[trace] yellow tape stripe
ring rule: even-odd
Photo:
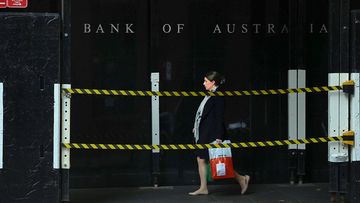
[[[331,91],[330,90],[327,86],[323,86],[322,88],[327,91]]]
[[[244,94],[249,96],[250,95],[252,94],[248,91],[242,91]]]
[[[90,144],[90,146],[94,149],[98,149],[98,147],[94,144]]]
[[[137,91],[137,93],[141,96],[145,96],[145,93],[142,91]]]
[[[69,143],[63,143],[63,147],[64,146],[69,149],[73,148],[78,149],[110,149],[115,150],[113,149],[128,150],[149,150],[153,149],[162,150],[178,150],[180,149],[185,150],[192,149],[190,150],[196,149],[200,149],[219,148],[226,147],[224,148],[256,147],[279,146],[295,144],[323,143],[333,141],[342,141],[344,137],[340,136],[335,137],[324,137],[304,139],[294,140],[283,140],[267,141],[240,143],[218,144],[210,145],[212,144],[181,144],[159,145],[143,145],[137,144],[133,145],[127,144],[91,144]],[[346,142],[354,142],[351,138]]]
[[[81,89],[74,89],[74,92],[77,93],[82,94],[83,92],[82,93]]]
[[[198,94],[192,91],[189,93],[193,96],[198,96]]]
[[[292,140],[297,144],[303,144],[301,143],[297,140]]]
[[[279,141],[275,141],[275,142],[277,145],[282,146],[283,144]]]
[[[329,140],[332,141],[337,141],[333,138],[335,137],[329,137]]]
[[[313,91],[309,88],[305,88],[305,91],[309,93],[311,93]]]
[[[187,143],[188,148],[193,149],[195,149],[194,145],[188,144]]]
[[[222,92],[219,91],[219,92],[216,93],[221,96],[225,96]]]
[[[263,147],[266,146],[263,142],[258,142],[259,145]]]
[[[321,89],[317,87],[314,87],[315,91],[320,92],[321,92]]]
[[[274,146],[275,144],[272,143],[274,142],[268,141],[265,142],[270,146]]]
[[[306,144],[310,143],[307,139],[303,138],[301,140]]]
[[[278,91],[282,94],[286,94],[287,92],[281,89],[278,89]]]
[[[86,144],[81,144],[82,148],[87,149],[89,149],[89,146]]]
[[[157,91],[151,92],[153,91],[129,90],[112,90],[100,89],[102,90],[96,89],[81,89],[77,88],[71,89],[63,89],[64,93],[77,94],[86,94],[90,95],[94,94],[99,95],[112,95],[119,96],[117,95],[126,96],[155,96],[153,95],[162,96],[203,96],[207,95],[214,96],[240,96],[247,95],[245,96],[256,95],[282,94],[295,93],[301,93],[305,92],[312,93],[316,92],[337,91],[343,88],[340,86],[322,86],[320,87],[311,87],[288,89],[280,89],[258,90],[248,90],[236,91],[214,92],[216,93],[210,92],[199,92],[191,91],[187,92],[183,91],[162,91],[164,92]]]
[[[268,92],[265,90],[261,90],[261,93],[264,95],[268,95]]]
[[[323,138],[318,138],[323,142],[327,142],[327,140]]]
[[[124,145],[119,144],[115,146],[119,147],[117,148],[124,150],[122,149],[126,149],[122,146]]]
[[[249,142],[248,144],[253,147],[256,147],[256,144],[253,142]]]
[[[225,91],[225,94],[229,96],[234,96],[232,92],[228,91]]]
[[[239,91],[235,91],[234,93],[238,96],[242,96],[242,93]]]
[[[310,138],[310,140],[314,143],[318,143],[318,141],[314,138]]]
[[[85,92],[88,94],[92,94],[90,90],[89,89],[85,89]]]

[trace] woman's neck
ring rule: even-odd
[[[213,88],[209,90],[212,92],[215,92],[217,90],[218,86],[213,86]]]

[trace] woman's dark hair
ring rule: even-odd
[[[218,86],[219,86],[225,83],[225,77],[219,73],[215,71],[211,71],[209,72],[205,75],[206,78],[211,81],[215,81],[215,85]]]

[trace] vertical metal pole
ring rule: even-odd
[[[305,138],[306,128],[306,93],[298,93],[294,94],[288,94],[288,139],[300,139]],[[305,173],[305,143],[300,145],[289,145],[288,148],[290,180],[291,185],[295,183],[295,173],[298,177],[298,183],[302,184]],[[306,70],[295,69],[297,70],[288,70],[288,88],[301,88],[305,87],[306,83]]]
[[[297,94],[288,94],[288,138],[291,139],[296,139],[297,137]],[[297,70],[288,70],[288,88],[297,88]],[[297,145],[293,144],[289,145],[288,144],[288,149],[297,149]]]
[[[342,80],[341,75],[345,73],[349,73],[350,68],[349,59],[349,40],[350,0],[329,0],[329,79],[329,83],[336,85],[341,85]],[[349,169],[348,165],[348,154],[346,145],[344,148],[338,143],[329,143],[329,159],[330,175],[329,179],[331,196],[331,201],[336,201],[338,195],[340,195],[341,200],[345,202],[345,194],[349,191],[348,182],[348,173]],[[335,93],[329,93],[329,136],[334,136],[336,131],[340,136],[343,131],[343,127],[348,127],[349,124],[344,126],[343,122],[348,122],[349,111],[348,110],[349,104],[345,104],[344,102],[348,102],[348,99],[344,100],[342,98],[346,96],[339,92],[339,94]],[[337,74],[337,77],[331,74]],[[347,113],[347,116],[342,114]]]
[[[354,203],[356,202],[360,202],[360,132],[360,89],[359,84],[360,80],[359,73],[351,73],[351,79],[355,81],[355,85],[354,94],[352,96],[350,104],[351,114],[350,129],[355,131],[354,140],[354,146],[351,147],[351,162],[350,185],[351,189],[350,198],[350,202]]]
[[[297,93],[297,139],[302,139],[306,138],[306,93]],[[303,183],[303,178],[305,175],[305,165],[306,145],[304,144],[299,144],[301,145],[297,145],[298,149],[297,162],[297,169],[298,183],[301,184]],[[297,88],[305,88],[306,86],[306,70],[297,69]]]
[[[297,139],[301,139],[306,138],[306,93],[297,93]],[[306,86],[306,70],[299,70],[301,69],[297,70],[298,74],[297,75],[297,88],[305,88]],[[305,150],[307,145],[303,144],[298,144],[298,149]]]
[[[288,94],[288,139],[297,139],[297,94]],[[291,144],[293,145],[288,145],[289,171],[289,178],[290,184],[294,184],[295,182],[295,176],[297,165],[297,145]],[[297,88],[297,70],[288,70],[288,88]]]
[[[0,169],[4,168],[3,167],[3,83],[0,83]]]
[[[152,144],[156,145],[160,144],[160,127],[159,106],[159,97],[157,96],[152,96],[151,104],[152,108]],[[153,163],[152,167],[153,169],[152,173],[153,177],[153,183],[154,187],[158,187],[159,183],[160,167],[160,152],[161,151],[153,149],[155,150],[152,150]],[[151,90],[154,91],[159,91],[159,73],[151,73]]]
[[[70,158],[70,149],[68,149],[63,146],[61,146],[61,154],[62,182],[62,201],[70,201],[69,192],[69,180]],[[63,93],[62,98],[62,118],[61,135],[61,139],[62,143],[70,143],[70,128],[71,102],[71,98]],[[64,84],[63,83],[62,88],[71,88],[71,84]]]
[[[330,166],[330,191],[332,194],[332,200],[335,200],[337,192],[341,194],[341,198],[345,198],[343,194],[347,193],[347,187],[348,163],[347,163],[349,159],[348,155],[348,146],[340,142],[328,142],[328,159]],[[349,108],[348,95],[340,91],[333,91],[328,93],[328,136],[331,137],[340,135],[344,132],[348,130],[349,118]],[[332,86],[336,85],[340,85],[349,78],[349,74],[345,73],[329,73],[329,85]]]
[[[62,16],[62,33],[61,37],[62,43],[62,47],[61,76],[61,83],[64,84],[70,84],[71,82],[71,0],[61,0],[62,6],[61,4],[62,13],[61,18]]]
[[[61,107],[61,101],[60,94],[61,96],[60,84],[54,84],[54,108],[53,127],[53,168],[55,169],[59,169],[60,167],[60,141],[61,143],[60,136],[60,119],[61,115],[60,111]]]
[[[62,44],[61,76],[61,84],[65,84],[61,87],[66,88],[71,88],[71,85],[66,85],[71,83],[71,0],[61,0],[61,14],[62,26],[61,35]],[[69,182],[70,156],[70,151],[65,149],[62,146],[62,150],[61,157],[62,155],[61,170],[61,197],[62,201],[70,201],[69,189],[70,185]],[[62,96],[62,130],[61,134],[62,134],[61,140],[63,143],[70,142],[70,98]]]

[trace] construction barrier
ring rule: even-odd
[[[294,144],[308,144],[323,143],[337,141],[341,141],[345,144],[352,145],[354,144],[354,131],[347,131],[342,136],[332,137],[324,137],[312,138],[293,140],[280,140],[270,141],[248,142],[233,143],[223,144],[180,144],[160,145],[156,145],[124,144],[95,144],[73,143],[63,143],[63,146],[69,149],[80,149],[113,150],[154,150],[152,149],[161,150],[192,150],[199,149],[222,148],[240,148],[263,147],[267,147],[282,146]]]
[[[251,90],[229,91],[225,91],[223,92],[219,91],[215,92],[193,91],[152,91],[130,90],[117,90],[95,89],[87,89],[71,88],[63,89],[63,92],[68,96],[72,94],[93,95],[121,96],[177,96],[175,97],[184,96],[195,96],[207,96],[205,95],[214,96],[248,96],[255,95],[253,96],[264,95],[276,95],[280,94],[303,93],[317,93],[322,92],[337,91],[342,90],[351,93],[354,87],[354,81],[351,80],[344,82],[342,86],[332,86],[310,87],[303,88],[285,89],[280,89],[258,90]]]
[[[189,96],[208,96],[206,95],[213,96],[239,96],[262,95],[275,95],[279,94],[300,93],[314,93],[323,92],[343,90],[343,86],[324,86],[322,87],[297,88],[295,89],[281,89],[259,90],[254,90],[232,91],[225,91],[223,92],[219,91],[215,92],[193,91],[152,91],[130,90],[117,90],[95,89],[81,89],[77,88],[71,89],[64,89],[64,93],[69,94],[97,95],[118,96],[178,96],[176,97],[184,96],[188,97]]]

